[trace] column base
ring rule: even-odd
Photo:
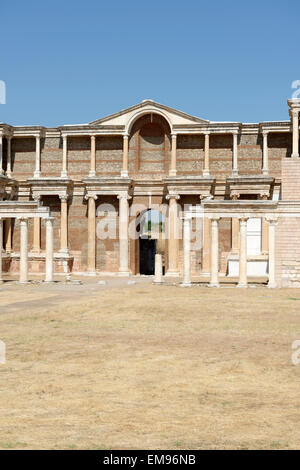
[[[203,170],[203,177],[210,177],[210,173],[209,170]]]
[[[238,283],[236,287],[239,288],[248,288],[248,284],[246,283]]]
[[[121,173],[121,177],[128,178],[128,171],[126,170],[122,170]]]
[[[121,270],[118,272],[118,276],[123,277],[130,277],[130,273],[131,274],[129,270]]]
[[[168,270],[165,275],[165,277],[179,277],[179,271],[172,270]]]
[[[39,171],[35,171],[34,174],[34,178],[40,178],[41,174],[41,172]]]
[[[153,284],[158,285],[162,285],[163,283],[163,281],[155,281],[154,279]]]
[[[66,178],[64,179],[68,178],[68,176],[66,172],[62,171],[61,174],[61,178]]]
[[[62,248],[57,252],[60,254],[69,255],[69,249],[67,248]]]
[[[239,176],[238,171],[239,170],[233,170],[231,176],[234,177],[238,177]]]
[[[293,154],[292,153],[291,158],[299,158],[299,154]]]
[[[208,287],[219,288],[220,288],[220,284],[215,282],[210,282],[208,285]]]
[[[93,277],[97,276],[97,275],[96,271],[87,271],[87,272],[83,274],[86,276],[93,276]]]
[[[21,284],[21,285],[25,284],[29,284],[29,281],[17,281],[17,284]]]
[[[275,283],[270,283],[270,281],[267,285],[268,288],[276,288],[277,286],[277,284]]]
[[[88,177],[92,177],[90,178],[96,177],[96,172],[94,171],[90,171],[88,175]]]
[[[44,279],[43,283],[49,284],[53,284],[56,282],[53,280],[51,281],[45,280]]]
[[[177,171],[175,170],[170,170],[169,175],[169,176],[173,177],[177,175]]]
[[[191,287],[192,285],[192,283],[180,283],[180,287]]]
[[[263,169],[262,171],[262,175],[264,176],[268,176],[269,175],[269,171],[267,169]]]

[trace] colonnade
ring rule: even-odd
[[[204,161],[202,175],[204,177],[210,177],[210,160],[209,156],[210,150],[210,135],[221,135],[210,130],[199,132],[199,135],[204,135]],[[61,179],[68,179],[68,138],[73,135],[62,134],[62,156]],[[179,134],[171,133],[171,157],[169,171],[169,176],[176,177],[177,173],[177,139]],[[41,176],[41,140],[42,136],[40,135],[32,135],[35,139],[35,167],[33,177],[38,180]],[[129,173],[128,168],[129,138],[130,139],[129,133],[122,134],[123,142],[123,155],[122,162],[121,177],[128,178]],[[299,128],[297,128],[297,119],[299,119],[299,111],[293,109],[292,113],[293,143],[293,152],[292,156],[299,156]],[[232,176],[238,176],[238,140],[239,130],[230,131],[233,137],[232,146]],[[95,178],[97,176],[96,169],[96,133],[90,136],[90,169],[87,177]],[[263,140],[262,175],[269,175],[268,152],[268,130],[262,130]],[[7,166],[6,175],[10,178],[12,174],[11,143],[13,135],[6,135],[7,143]],[[4,176],[3,161],[3,135],[0,135],[0,174]]]
[[[20,261],[19,278],[19,282],[23,284],[28,282],[28,217],[18,217],[20,224]],[[46,231],[46,251],[45,274],[45,282],[53,282],[53,253],[54,249],[53,240],[53,217],[45,217]],[[0,281],[3,282],[2,268],[3,260],[3,220],[1,217],[0,220]]]
[[[204,220],[211,220],[211,237],[210,260],[210,281],[209,285],[212,287],[220,287],[219,278],[219,221],[222,217],[216,215],[216,216],[205,217]],[[239,281],[237,287],[248,287],[247,268],[247,223],[248,217],[240,216],[236,215],[239,222]],[[268,224],[269,265],[269,274],[268,287],[272,288],[276,287],[275,258],[275,228],[277,221],[277,217],[265,217]],[[189,215],[185,215],[183,224],[184,228],[183,237],[184,237],[183,244],[184,250],[183,285],[191,285],[190,248],[191,225],[192,217]]]

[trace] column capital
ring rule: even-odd
[[[32,197],[34,201],[39,203],[41,198],[41,195],[39,194],[34,194]]]
[[[230,194],[230,198],[233,200],[238,200],[240,197],[240,193],[236,190],[232,190]]]
[[[213,222],[220,222],[218,221],[222,218],[221,217],[216,215],[216,216],[214,215],[208,216],[208,218]]]
[[[177,133],[171,133],[171,137],[172,139],[176,139],[177,137]]]
[[[278,222],[278,217],[274,216],[269,216],[265,217],[266,221],[271,225],[275,226]]]
[[[166,197],[167,200],[169,200],[173,199],[178,200],[180,199],[180,195],[176,194],[167,194]]]
[[[230,132],[235,136],[237,136],[239,133],[239,131],[235,129]]]
[[[238,218],[241,224],[247,224],[247,222],[249,218],[250,217],[243,216],[242,216],[238,217]]]
[[[199,195],[200,201],[206,201],[213,200],[214,198],[214,196],[210,193],[208,194],[201,194]]]
[[[21,221],[19,222],[22,223],[26,223],[26,225],[28,221],[28,217],[22,216],[18,217],[17,216],[17,220]]]
[[[259,199],[264,200],[268,200],[270,195],[269,191],[261,191],[259,194]]]
[[[67,202],[69,198],[69,195],[59,195],[59,197],[62,203],[63,202]]]
[[[128,133],[124,133],[123,135],[123,139],[129,139],[129,134]]]
[[[98,199],[98,195],[94,194],[87,194],[84,196],[85,200],[92,199],[94,199],[96,201]]]
[[[130,195],[126,194],[119,194],[118,196],[117,194],[117,198],[120,200],[123,199],[130,200],[132,197]]]

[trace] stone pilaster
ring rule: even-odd
[[[128,162],[129,144],[129,136],[130,135],[126,134],[124,135],[123,136],[123,167],[121,173],[121,177],[125,177],[128,178]]]
[[[62,165],[61,178],[66,178],[68,177],[67,170],[67,135],[63,135],[63,156]]]
[[[205,132],[204,154],[204,162],[203,175],[204,177],[208,177],[210,176],[209,163],[209,146],[210,134],[209,132]]]
[[[292,157],[298,158],[299,156],[299,109],[292,109],[291,113],[292,117],[292,129],[293,133],[292,148]]]
[[[91,159],[90,166],[89,177],[95,177],[96,175],[96,137],[95,135],[91,135]]]
[[[176,134],[172,134],[171,137],[172,144],[171,145],[171,164],[169,174],[169,176],[176,176],[177,172],[176,163],[177,140],[177,136]]]
[[[234,131],[233,134],[233,151],[232,170],[232,176],[238,176],[238,131]]]
[[[41,176],[40,165],[41,161],[40,163],[40,136],[36,136],[36,152],[35,165],[34,178],[38,178]]]
[[[268,151],[268,134],[267,130],[262,132],[263,136],[263,157],[262,174],[266,177],[269,173]]]

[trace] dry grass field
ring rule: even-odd
[[[3,284],[0,294],[0,337],[7,345],[7,363],[0,366],[0,449],[285,449],[300,448],[300,366],[293,365],[291,359],[293,341],[300,338],[300,290],[241,289],[231,288],[211,289],[204,287],[182,288],[175,286],[154,286],[147,281],[128,286],[125,280],[109,288],[110,280],[105,288],[93,281],[79,286],[59,284],[50,286],[34,284],[26,286]]]

